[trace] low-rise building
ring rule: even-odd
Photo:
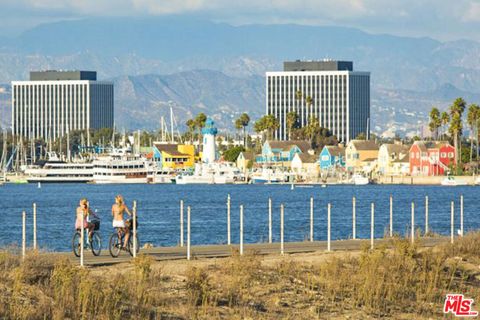
[[[341,145],[337,146],[324,146],[321,152],[318,160],[319,162],[320,169],[323,171],[341,169],[345,169],[345,148]]]
[[[195,153],[193,145],[169,144],[155,143],[153,149],[153,158],[156,162],[160,164],[163,169],[184,169],[193,168],[195,161]]]
[[[287,141],[279,141],[267,140],[262,147],[262,154],[256,157],[256,162],[262,164],[267,164],[275,166],[284,166],[288,167],[296,154],[300,154],[307,153],[310,149],[310,143],[306,141],[297,140]]]
[[[255,157],[254,153],[250,151],[243,151],[245,152],[241,152],[237,158],[236,163],[237,168],[239,168],[242,172],[246,172],[253,164]]]
[[[383,175],[393,176],[398,175],[404,175],[409,174],[409,152],[410,146],[404,145],[400,143],[396,143],[392,144],[384,144],[380,146],[378,156],[378,174]]]
[[[314,180],[318,177],[319,173],[318,156],[313,154],[305,153],[296,153],[293,158],[290,165],[291,170],[296,176],[297,180],[308,181]]]
[[[372,140],[351,140],[347,145],[345,150],[346,162],[346,169],[350,172],[363,172],[368,173],[372,172],[375,168],[377,162],[379,149],[378,145]]]
[[[449,142],[443,141],[416,141],[411,147],[409,151],[410,173],[412,175],[419,175],[428,176],[443,175],[448,172],[451,166],[455,165],[455,149]]]

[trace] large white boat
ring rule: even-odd
[[[475,184],[478,185],[480,185],[480,177],[477,177],[476,181],[475,179]]]
[[[467,182],[462,180],[456,179],[452,176],[447,176],[441,181],[441,185],[444,186],[456,186],[467,185]]]
[[[274,170],[270,168],[263,168],[259,171],[257,171],[251,174],[250,178],[252,183],[282,183],[287,182],[288,178],[288,174],[282,171],[276,170]]]
[[[85,183],[93,179],[93,163],[77,163],[73,162],[69,163],[61,162],[47,162],[42,165],[36,165],[27,167],[24,172],[26,179],[29,183],[35,183],[39,182],[44,183],[70,183],[74,182],[79,183]]]
[[[240,180],[242,176],[242,174],[239,169],[235,167],[228,163],[214,162],[215,163],[201,164],[196,164],[195,167],[194,172],[191,174],[184,173],[177,176],[175,180],[176,184],[230,184]]]
[[[98,184],[108,184],[123,183],[127,184],[140,183],[148,183],[148,177],[152,175],[153,166],[149,160],[137,156],[125,154],[113,154],[108,156],[100,157],[93,161],[93,178],[92,182]]]

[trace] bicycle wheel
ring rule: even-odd
[[[79,231],[76,231],[73,236],[72,239],[72,250],[74,254],[76,257],[80,257],[81,238],[81,235]]]
[[[100,255],[102,247],[101,242],[101,238],[99,233],[98,232],[94,232],[92,235],[92,239],[90,241],[90,245],[93,255],[96,256]]]
[[[133,256],[133,234],[131,234],[128,243],[128,250],[131,256]],[[138,254],[140,246],[138,237],[138,233],[136,236],[136,253]]]
[[[112,233],[109,240],[109,251],[111,256],[115,258],[116,256],[117,258],[121,250],[122,245],[121,240],[119,238],[117,233]]]

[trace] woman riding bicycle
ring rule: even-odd
[[[130,230],[129,226],[126,226],[124,219],[124,212],[131,216],[131,214],[129,210],[125,204],[122,196],[118,194],[115,198],[115,204],[112,205],[112,213],[113,219],[112,224],[113,228],[117,228],[118,232],[119,239],[121,239],[121,232],[125,232],[125,235],[123,247],[127,249],[128,242],[130,235]]]
[[[88,230],[88,238],[91,239],[92,235],[93,232],[95,228],[95,224],[91,222],[89,222],[91,216],[92,217],[99,218],[90,210],[88,201],[86,198],[82,198],[79,203],[79,207],[77,207],[76,212],[76,217],[75,228],[80,231],[81,227],[82,223],[83,223],[84,228]]]

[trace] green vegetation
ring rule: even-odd
[[[0,318],[5,319],[220,319],[297,319],[352,318],[422,319],[443,318],[442,308],[446,293],[456,292],[479,301],[480,295],[478,268],[480,261],[480,233],[471,233],[453,243],[430,248],[420,249],[406,239],[394,239],[386,246],[371,251],[366,248],[358,253],[311,254],[264,258],[251,254],[216,260],[154,262],[150,257],[140,256],[131,263],[95,269],[81,268],[52,254],[29,253],[24,261],[18,256],[0,251]]]
[[[232,162],[236,161],[240,153],[245,151],[245,148],[242,146],[237,146],[226,150],[223,154],[223,157],[225,161]]]

